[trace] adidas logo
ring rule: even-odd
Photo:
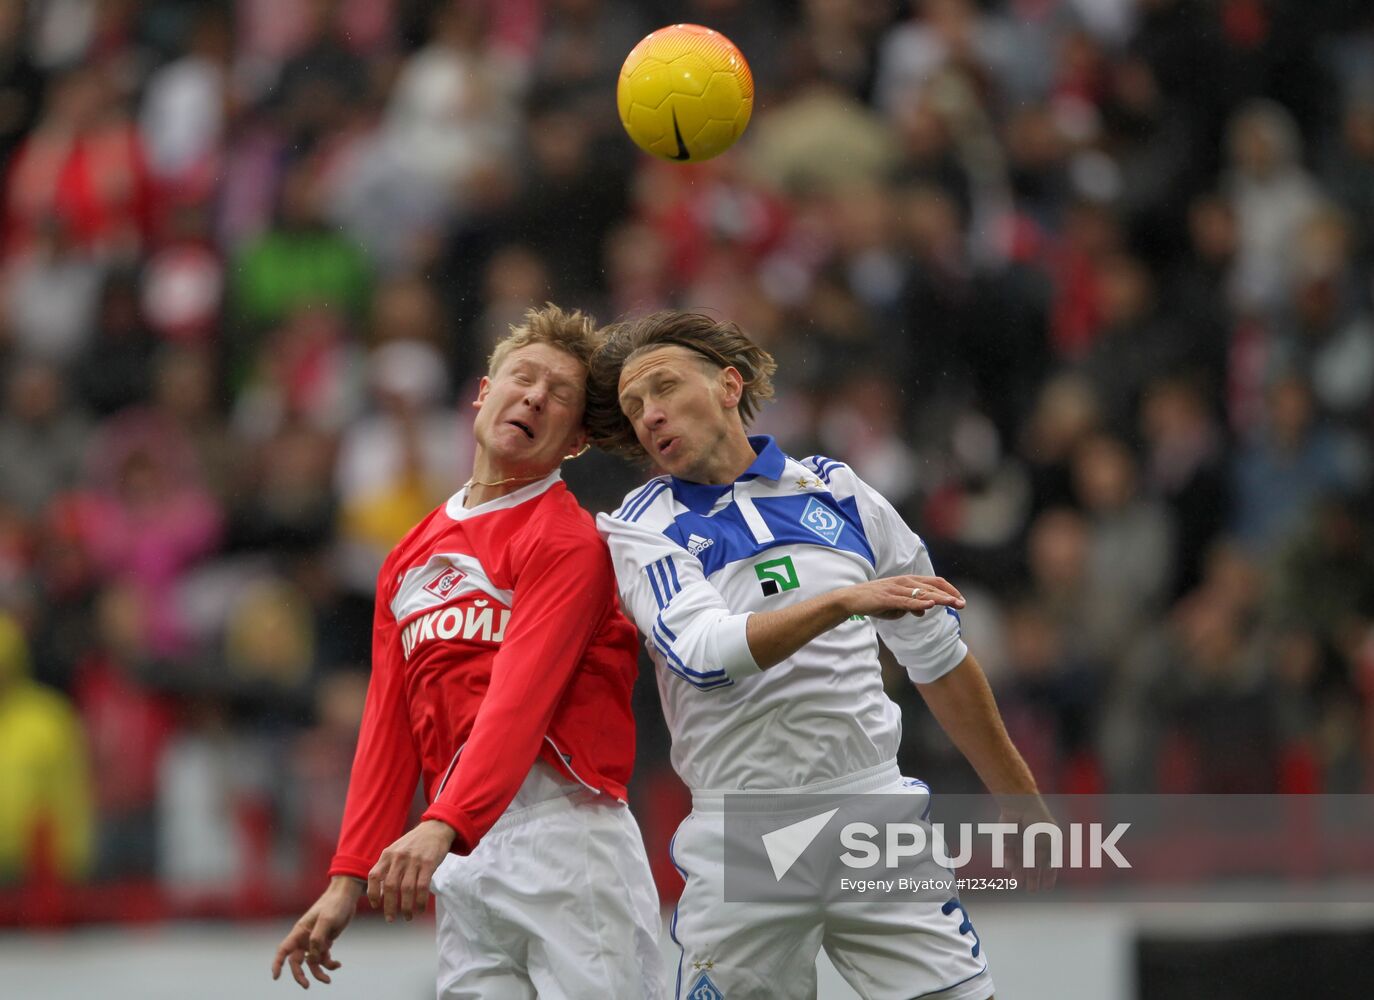
[[[695,534],[691,534],[688,539],[687,548],[690,554],[697,557],[704,550],[714,544],[714,538],[705,538]]]

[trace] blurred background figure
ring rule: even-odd
[[[383,559],[398,538],[460,487],[459,472],[471,459],[473,442],[458,412],[443,405],[450,392],[442,354],[431,344],[417,341],[395,340],[377,347],[367,358],[374,404],[373,413],[353,423],[342,437],[333,479],[340,506],[340,541],[352,551],[347,581],[363,594],[371,591]]]
[[[1229,124],[1228,147],[1230,166],[1229,193],[1239,226],[1239,252],[1236,266],[1241,307],[1259,311],[1276,305],[1290,281],[1297,263],[1293,254],[1293,242],[1300,229],[1319,210],[1319,188],[1303,166],[1300,134],[1290,112],[1273,101],[1255,101],[1240,108]]]
[[[8,616],[0,616],[0,779],[0,883],[13,884],[35,876],[73,881],[86,877],[91,869],[94,835],[92,791],[85,734],[71,702],[59,692],[39,684],[30,678],[29,649],[19,622]]]
[[[3,410],[0,420],[0,461],[6,473],[0,479],[0,494],[29,514],[37,514],[53,496],[78,484],[91,428],[81,408],[68,398],[63,372],[44,361],[22,360],[9,369]]]

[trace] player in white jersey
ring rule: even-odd
[[[597,520],[610,546],[623,604],[647,641],[672,739],[673,766],[693,791],[693,811],[674,837],[673,859],[687,882],[672,927],[682,951],[675,996],[703,1000],[814,996],[816,956],[821,946],[861,996],[875,1000],[980,1000],[994,993],[985,955],[960,903],[747,904],[724,901],[722,802],[727,791],[900,792],[912,785],[897,770],[900,712],[883,690],[878,660],[878,637],[901,662],[936,717],[994,794],[1032,797],[1028,821],[1046,819],[1032,775],[1006,733],[982,670],[962,641],[956,609],[964,605],[956,589],[935,575],[925,547],[886,500],[841,463],[817,456],[800,462],[784,455],[769,437],[748,437],[744,428],[760,403],[770,397],[773,360],[735,327],[699,314],[664,312],[613,327],[590,365],[588,427],[597,443],[626,454],[648,455],[665,473],[628,495],[620,509]]]

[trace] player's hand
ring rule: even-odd
[[[357,879],[337,875],[322,895],[296,923],[277,949],[272,968],[272,979],[278,979],[284,963],[289,963],[293,977],[302,988],[308,989],[310,985],[302,965],[307,966],[318,981],[328,984],[332,981],[326,969],[332,971],[341,967],[341,963],[333,959],[331,953],[332,943],[350,922],[364,887]]]
[[[1017,876],[1031,892],[1053,887],[1057,879],[1057,870],[1052,864],[1049,838],[1041,835],[1035,838],[1036,858],[1033,866],[1023,865],[1021,846],[1024,842],[1023,831],[1035,823],[1046,823],[1059,826],[1039,794],[1010,796],[1002,800],[999,821],[1016,824],[1018,830],[1014,840],[1018,848],[1010,853]]]
[[[382,907],[387,922],[393,922],[398,911],[408,921],[417,913],[423,913],[427,904],[430,879],[451,848],[457,832],[447,824],[437,820],[428,820],[421,823],[385,849],[369,874],[367,889],[368,898],[373,908]]]
[[[896,619],[908,613],[920,616],[933,607],[944,606],[962,610],[966,602],[958,590],[942,577],[932,576],[902,575],[872,581],[847,587],[841,592],[846,613],[850,615],[866,615],[886,619]]]

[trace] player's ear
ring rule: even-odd
[[[743,394],[744,380],[740,372],[734,366],[727,366],[720,371],[721,402],[728,408],[737,407]]]
[[[491,382],[489,376],[482,376],[479,383],[479,390],[476,398],[471,404],[474,409],[480,409],[488,394]]]
[[[569,446],[565,455],[565,459],[573,459],[579,457],[588,450],[590,446],[585,428],[579,428],[572,436],[569,442]]]

